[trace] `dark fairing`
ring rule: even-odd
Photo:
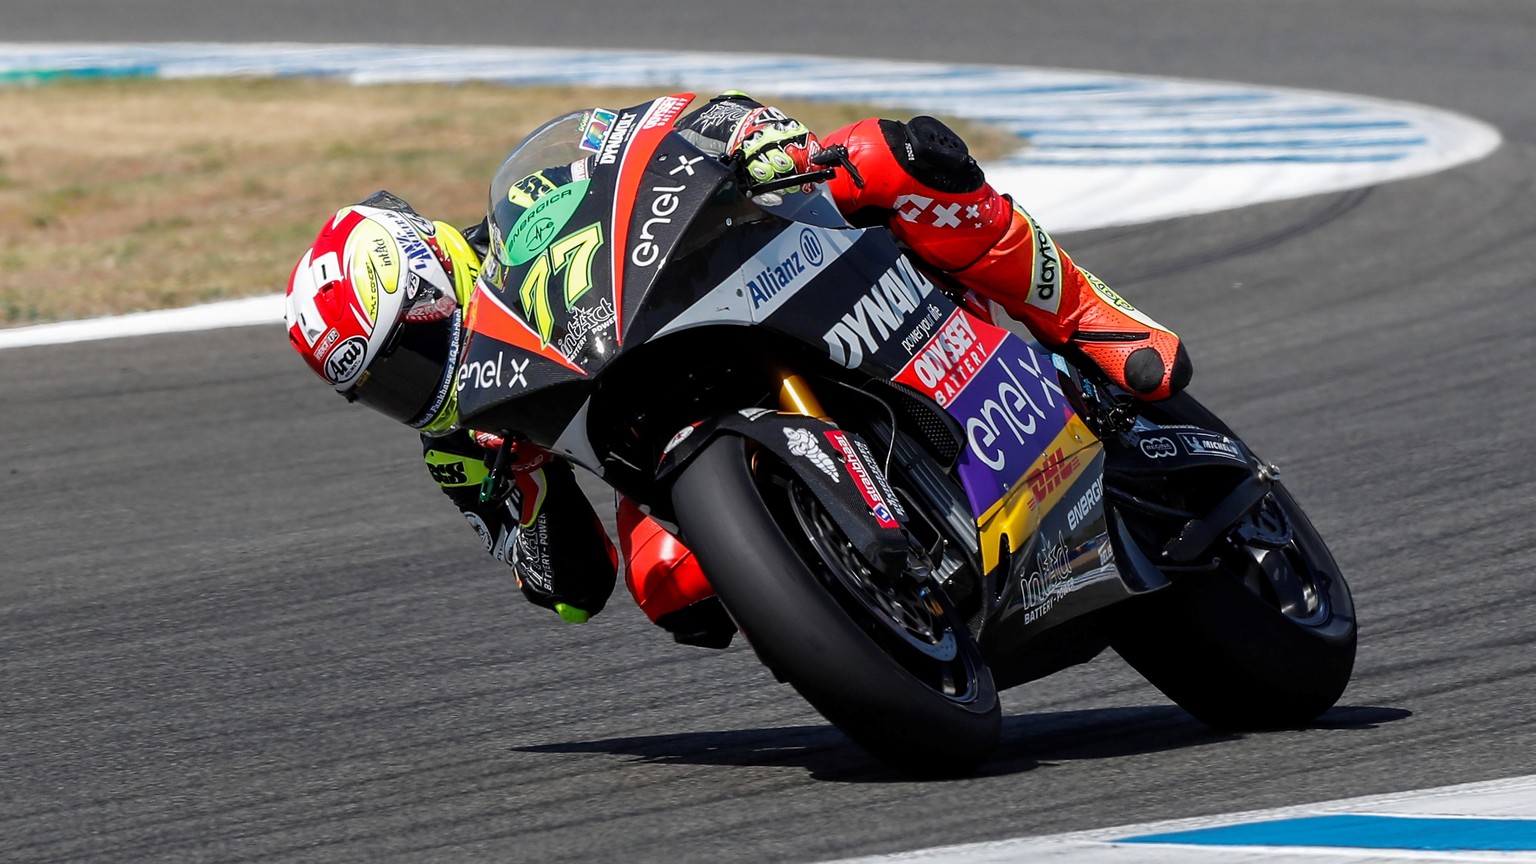
[[[490,204],[493,249],[472,307],[458,398],[464,425],[533,442],[584,466],[663,521],[673,520],[671,485],[719,435],[739,435],[806,472],[783,452],[785,423],[753,420],[780,408],[780,384],[791,374],[807,381],[829,419],[868,449],[907,514],[900,529],[924,557],[974,635],[1001,687],[1012,686],[1090,659],[1109,644],[1123,602],[1165,589],[1181,555],[1196,564],[1208,558],[1209,536],[1228,534],[1269,486],[1261,463],[1221,426],[1189,426],[1207,415],[1174,414],[1136,421],[1130,403],[1013,336],[974,323],[906,257],[883,229],[851,229],[820,192],[746,197],[734,171],[654,120],[668,100],[621,111],[570,115],[541,128],[498,172]],[[994,340],[947,401],[910,383],[925,354],[943,349],[954,327]],[[1025,485],[1047,504],[1037,528],[1015,548],[983,548],[978,519],[1018,500]],[[1004,447],[1054,423],[1021,459],[1000,449],[979,456],[978,440]],[[1002,492],[977,493],[978,460],[1019,472],[990,478]],[[598,147],[579,148],[595,116],[609,126]]]
[[[582,200],[553,232],[596,224],[604,240],[592,260],[589,288],[567,303],[552,279],[549,289],[547,345],[543,353],[496,337],[472,324],[458,394],[462,423],[473,428],[505,432],[561,452],[640,500],[666,500],[651,487],[664,446],[681,428],[720,413],[757,405],[776,406],[777,373],[787,367],[863,387],[870,377],[831,362],[821,333],[901,255],[885,233],[851,229],[822,193],[744,197],[731,170],[675,134],[666,134],[638,167],[631,153],[606,166],[595,154],[549,143],[567,140],[579,130],[580,113],[549,123],[520,146],[499,171],[491,195],[492,248],[477,305],[502,307],[538,349],[539,297],[525,290],[541,261],[500,254],[517,241],[522,208],[506,205],[507,192],[543,162],[582,161],[589,176],[579,185]],[[763,326],[751,326],[750,278],[729,291],[747,311],[662,332],[777,239],[804,223],[847,234],[850,249]],[[637,195],[629,219],[613,199],[626,181]],[[615,256],[617,226],[628,233],[628,254]],[[569,364],[548,356],[562,346]],[[935,293],[932,301],[950,310],[949,302]],[[615,291],[615,270],[622,270],[621,290]],[[575,419],[579,428],[574,439],[566,430]]]
[[[574,173],[557,176],[581,197],[547,206],[555,237],[590,230],[604,242],[591,261],[589,287],[567,298],[553,278],[542,295],[527,288],[542,266],[570,281],[566,259],[515,253],[529,231],[528,208],[507,205],[507,194],[543,161],[570,165],[578,159],[545,139],[566,140],[579,129],[580,114],[552,122],[517,150],[497,176],[490,212],[494,251],[476,305],[494,304],[516,321],[496,331],[483,320],[492,309],[481,308],[466,350],[465,367],[475,371],[457,393],[465,425],[514,435],[562,453],[663,518],[670,518],[669,471],[658,469],[682,432],[705,423],[692,441],[707,442],[713,419],[754,407],[778,408],[778,384],[789,369],[811,381],[830,417],[867,440],[914,517],[908,526],[925,547],[943,548],[939,566],[950,592],[996,656],[1013,655],[1028,636],[1127,595],[1099,550],[1104,525],[1102,513],[1009,555],[983,579],[975,517],[952,472],[966,448],[965,429],[930,399],[892,380],[917,350],[897,329],[928,336],[957,310],[952,301],[913,268],[885,231],[850,229],[825,195],[799,193],[746,198],[733,172],[672,133],[643,149],[633,136],[610,163],[588,151]],[[882,287],[902,305],[901,321],[882,332],[869,298]],[[1045,658],[1027,670],[1005,671],[1005,677],[1026,679],[1087,657]],[[631,190],[633,209],[613,204],[621,189]],[[694,448],[679,446],[670,463],[679,464]],[[622,255],[614,255],[620,233],[628,239]],[[543,314],[547,341],[535,338]]]

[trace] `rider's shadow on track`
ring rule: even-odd
[[[815,780],[850,783],[910,782],[911,778],[876,761],[829,724],[639,736],[517,747],[515,751],[530,753],[603,753],[630,756],[641,763],[734,766],[803,767]],[[1246,733],[1221,732],[1202,725],[1181,709],[1171,705],[1012,715],[1003,717],[1002,741],[992,756],[972,777],[991,777],[1025,773],[1052,762],[1116,758],[1211,745],[1241,739]],[[1401,708],[1336,706],[1306,728],[1332,730],[1364,730],[1411,716],[1412,712]]]

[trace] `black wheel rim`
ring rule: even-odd
[[[1290,619],[1304,625],[1313,625],[1327,620],[1331,613],[1326,586],[1328,574],[1314,566],[1312,553],[1305,545],[1282,501],[1272,492],[1238,527],[1231,537],[1229,554],[1222,556],[1221,566],[1233,574],[1249,589]]]
[[[923,570],[914,567],[895,580],[886,579],[869,567],[846,542],[831,516],[802,483],[789,482],[789,506],[802,530],[824,585],[855,622],[899,665],[934,691],[955,702],[973,702],[981,692],[979,652],[954,607]]]

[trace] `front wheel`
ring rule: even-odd
[[[680,528],[720,598],[760,658],[850,738],[887,763],[916,776],[960,775],[974,769],[994,748],[1000,733],[1000,708],[993,680],[968,629],[941,589],[923,574],[904,574],[892,579],[876,573],[856,555],[811,491],[768,451],[749,452],[745,439],[725,435],[698,453],[674,486],[673,501]]]

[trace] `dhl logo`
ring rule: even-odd
[[[982,540],[983,567],[989,571],[999,564],[999,548],[1021,549],[1031,533],[1038,529],[1042,517],[1054,507],[1086,466],[1091,466],[1102,447],[1079,418],[1073,416],[1062,431],[1004,497],[977,520]]]
[[[1053,452],[1049,452],[1043,457],[1046,467],[1041,471],[1029,477],[1028,482],[1031,491],[1037,501],[1043,502],[1047,496],[1073,477],[1078,469],[1077,459],[1067,460],[1062,448],[1058,447]]]

